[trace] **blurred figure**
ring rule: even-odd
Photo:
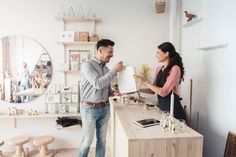
[[[52,68],[51,61],[48,61],[46,65],[47,73],[46,77],[49,79],[51,79],[52,75]]]
[[[20,79],[18,80],[20,80],[18,84],[20,87],[21,91],[23,91],[29,89],[30,85],[29,81],[30,77],[29,72],[27,65],[27,63],[25,62],[23,62],[23,69],[20,75]],[[21,102],[23,103],[28,101],[28,96],[21,96]]]

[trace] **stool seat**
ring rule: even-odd
[[[33,140],[33,144],[40,147],[39,150],[39,154],[38,152],[37,157],[53,157],[54,153],[53,151],[48,150],[47,145],[53,142],[54,141],[54,137],[49,135],[44,135],[46,136],[41,136],[37,137]]]
[[[9,144],[12,145],[16,146],[21,145],[27,143],[30,139],[30,137],[25,135],[21,136],[17,136],[10,139]]]
[[[0,145],[1,147],[4,143],[4,141],[2,140],[0,140]]]
[[[53,142],[54,141],[54,137],[49,135],[44,135],[46,136],[40,136],[36,138],[33,140],[33,144],[37,146],[46,145],[47,145]]]
[[[24,135],[20,135],[22,136],[16,136],[10,139],[9,142],[10,145],[16,146],[16,150],[14,155],[11,157],[28,157],[29,153],[28,155],[28,151],[25,151],[23,145],[30,141],[30,136]]]

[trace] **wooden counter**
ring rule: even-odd
[[[145,110],[144,107],[138,104],[125,104],[114,102],[110,97],[111,111],[111,135],[112,139],[111,146],[111,151],[112,157],[202,157],[203,145],[203,136],[192,129],[188,127],[184,128],[181,132],[177,130],[175,133],[171,133],[171,131],[162,131],[161,126],[159,125],[146,128],[143,128],[133,124],[133,121],[140,120],[146,118],[151,118],[160,119],[161,113],[159,109],[155,107]]]

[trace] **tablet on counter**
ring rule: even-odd
[[[143,128],[156,125],[160,124],[160,121],[153,118],[148,118],[150,119],[146,119],[135,121],[133,121],[133,123],[141,127],[145,127]]]

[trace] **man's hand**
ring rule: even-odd
[[[115,63],[114,69],[118,72],[122,71],[125,67],[123,64],[123,61],[118,62],[116,65]]]
[[[121,94],[119,90],[115,90],[114,92],[114,96],[120,96]]]

